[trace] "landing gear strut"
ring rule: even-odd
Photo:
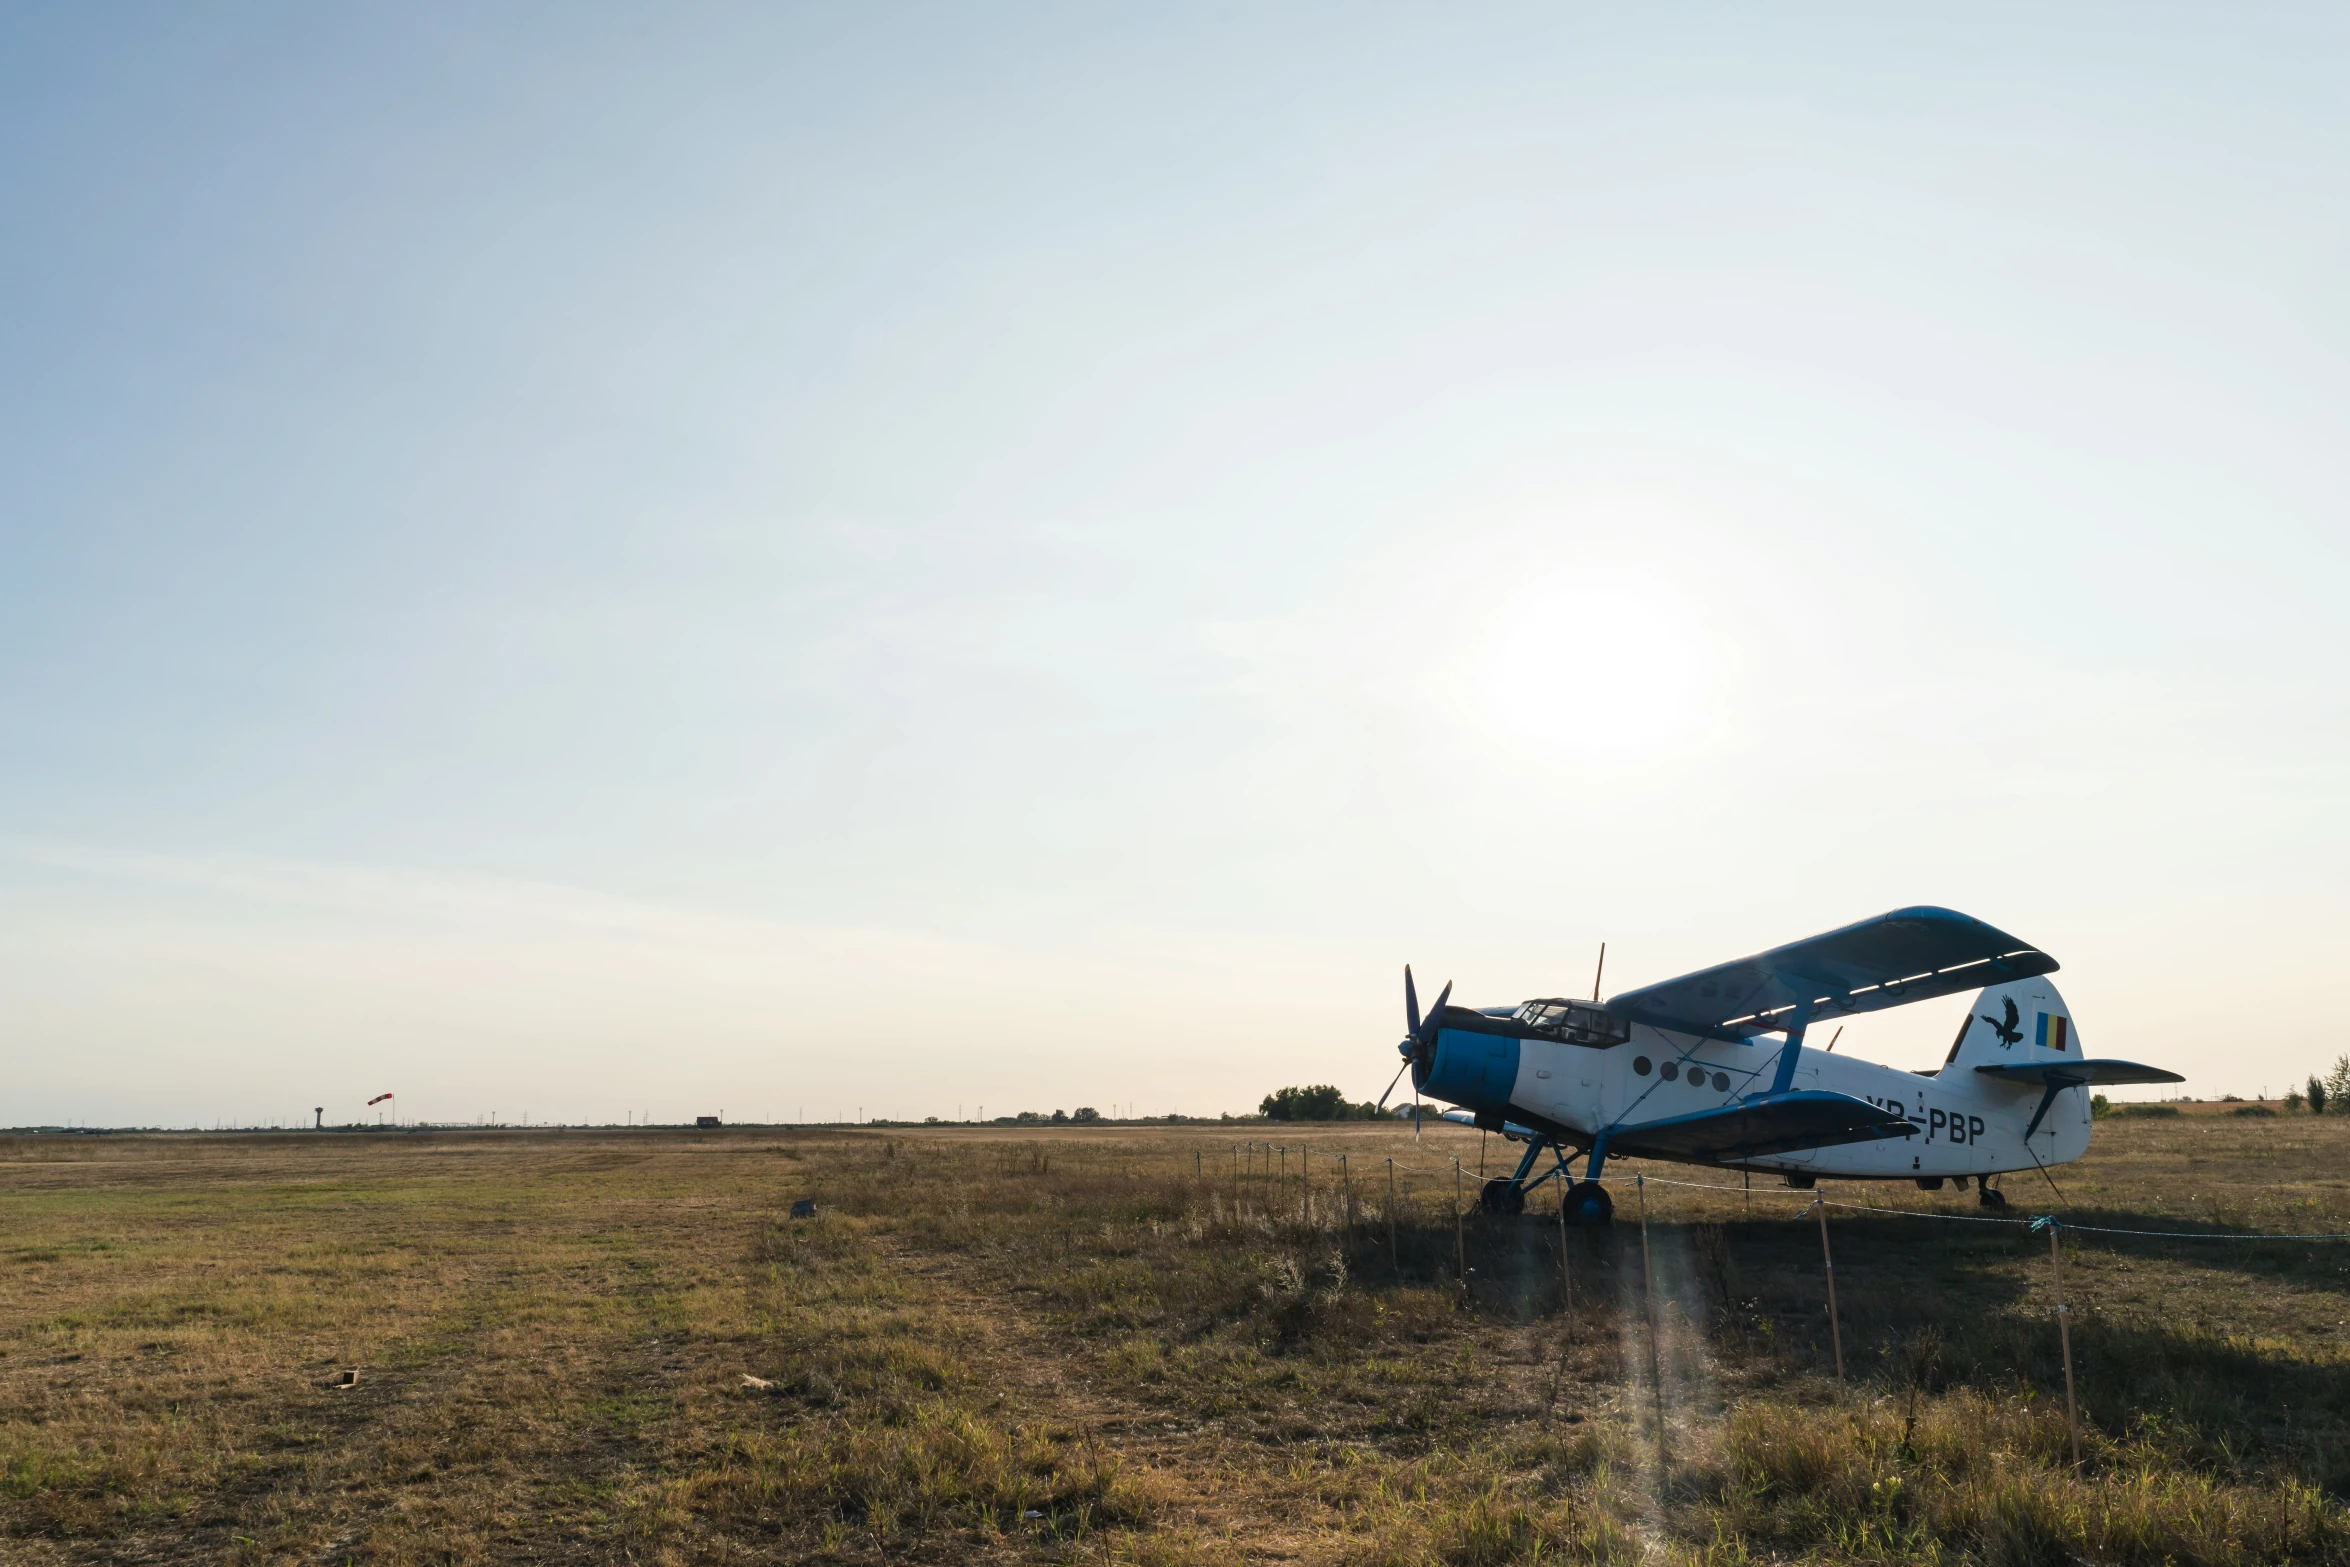
[[[1513,1216],[1525,1213],[1529,1191],[1555,1179],[1560,1183],[1567,1222],[1579,1225],[1605,1225],[1612,1215],[1612,1200],[1596,1180],[1574,1181],[1567,1150],[1546,1136],[1533,1139],[1512,1176],[1487,1180],[1480,1189],[1479,1206],[1487,1215]],[[1588,1157],[1586,1176],[1596,1175],[1605,1161],[1604,1140]],[[1534,1168],[1547,1149],[1556,1162],[1555,1168],[1529,1180]]]

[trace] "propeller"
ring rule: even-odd
[[[1411,970],[1407,964],[1405,972],[1407,1019],[1410,1042],[1425,1049],[1432,1049],[1435,1039],[1437,1021],[1448,1000],[1452,984],[1448,980],[1424,1021],[1419,1009]]]
[[[1452,988],[1450,980],[1446,983],[1427,1015],[1423,1018],[1418,1004],[1415,983],[1408,964],[1404,971],[1408,1036],[1399,1047],[1405,1058],[1405,1063],[1380,1099],[1381,1108],[1404,1072],[1417,1064],[1424,1068],[1432,1066],[1439,1020]],[[1413,1119],[1416,1138],[1420,1133],[1421,1115],[1417,1092],[1417,1073],[1413,1078]]]

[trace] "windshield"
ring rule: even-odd
[[[1523,1002],[1512,1016],[1524,1028],[1573,1043],[1604,1047],[1629,1039],[1629,1025],[1594,1004],[1573,1002],[1560,998],[1540,998]]]

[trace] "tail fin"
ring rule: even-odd
[[[1945,1067],[2016,1063],[2065,1058],[2080,1060],[2084,1053],[2065,1002],[2048,977],[2040,976],[1987,988],[1978,994],[1946,1058]]]

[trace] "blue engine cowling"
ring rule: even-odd
[[[1508,1110],[1519,1067],[1519,1039],[1513,1035],[1449,1028],[1440,1028],[1424,1069],[1417,1058],[1412,1065],[1415,1083],[1422,1096],[1456,1104],[1471,1111],[1498,1114]]]

